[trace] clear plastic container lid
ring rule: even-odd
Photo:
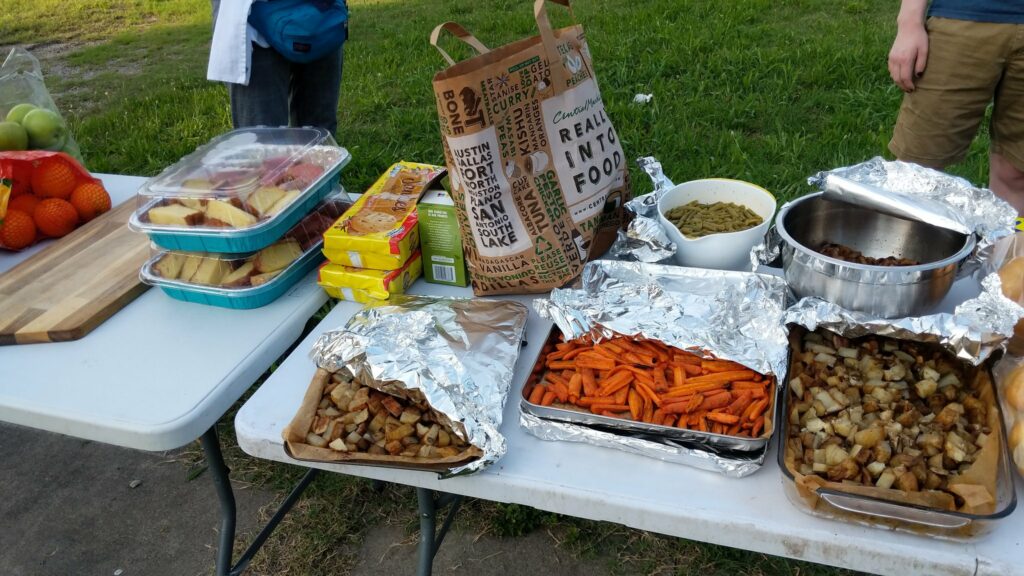
[[[261,286],[273,280],[291,265],[310,252],[319,250],[323,240],[323,234],[352,203],[346,192],[340,191],[328,197],[276,242],[261,250],[250,254],[222,254],[199,252],[169,251],[154,247],[152,257],[142,268],[141,279],[148,284],[221,291],[234,291]]]
[[[275,128],[257,127],[237,130],[218,136],[148,181],[139,191],[140,206],[133,219],[138,229],[220,230],[249,228],[272,219],[322,183],[322,179],[348,160],[348,152],[338,146],[328,131],[318,128]]]

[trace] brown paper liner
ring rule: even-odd
[[[381,455],[353,452],[341,452],[328,448],[317,447],[307,444],[305,439],[312,426],[324,389],[330,380],[331,373],[326,370],[318,368],[308,387],[298,410],[292,420],[282,431],[286,453],[292,458],[305,461],[371,465],[433,471],[444,471],[470,462],[482,456],[483,452],[475,446],[470,446],[459,455],[441,458],[425,458],[402,456]]]

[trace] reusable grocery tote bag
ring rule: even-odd
[[[535,0],[534,11],[540,34],[491,51],[459,25],[449,21],[435,28],[430,40],[451,66],[435,75],[433,81],[451,189],[462,232],[462,239],[474,292],[478,295],[546,292],[575,279],[588,259],[602,255],[610,246],[622,219],[622,205],[630,196],[630,183],[621,144],[603,105],[582,26],[576,25],[552,31],[547,14],[545,0]],[[436,43],[441,32],[448,31],[480,54],[457,64]],[[551,0],[568,8],[569,0]]]

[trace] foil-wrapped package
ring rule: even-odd
[[[907,340],[940,344],[959,358],[975,365],[981,365],[996,351],[1002,348],[1007,338],[1011,336],[1017,320],[1024,315],[1024,308],[1002,295],[999,274],[992,274],[983,279],[981,294],[958,305],[953,313],[939,313],[916,317],[886,319],[848,310],[836,305],[814,297],[803,298],[784,313],[784,323],[802,325],[812,331],[820,326],[847,337],[858,337],[872,334]]]
[[[549,299],[533,302],[541,317],[552,319],[568,340],[587,335],[599,341],[621,335],[651,339],[704,356],[733,360],[763,374],[775,375],[780,383],[784,380],[789,351],[787,338],[781,320],[790,294],[783,279],[773,276],[599,259],[584,266],[580,289],[553,290]],[[543,439],[582,442],[619,449],[737,477],[749,474],[761,467],[769,444],[767,437],[752,439],[713,435],[683,439],[638,432],[632,422],[607,419],[600,426],[585,414],[569,419],[526,408],[521,412],[521,423],[528,432]]]
[[[569,340],[589,334],[598,339],[610,338],[614,333],[651,339],[696,353],[735,361],[763,374],[785,374],[789,343],[781,322],[789,292],[785,281],[780,277],[757,274],[606,260],[587,263],[581,276],[581,289],[554,289],[548,299],[537,299],[533,304],[541,317],[551,319]]]
[[[311,356],[317,366],[332,372],[341,371],[358,381],[386,393],[430,405],[456,434],[483,451],[483,457],[464,466],[446,471],[445,476],[476,472],[497,461],[506,452],[506,441],[499,431],[503,408],[507,398],[527,319],[527,307],[514,301],[483,299],[456,299],[420,296],[393,296],[391,300],[367,307],[352,317],[344,328],[324,333],[314,345]]]
[[[1014,233],[1014,225],[1017,214],[1010,204],[996,196],[990,190],[976,187],[966,180],[937,170],[902,161],[886,161],[879,156],[860,164],[821,172],[809,178],[807,183],[824,191],[827,197],[863,206],[898,217],[917,220],[939,227],[951,229],[964,234],[976,234],[978,238],[975,261],[967,264],[972,272],[997,241]],[[995,270],[989,266],[987,272]]]
[[[611,255],[617,258],[651,263],[662,261],[673,256],[677,247],[667,236],[660,222],[658,212],[658,199],[662,193],[672,188],[674,184],[665,176],[660,163],[654,157],[644,157],[637,160],[638,165],[651,178],[654,185],[654,191],[634,198],[625,204],[626,209],[634,215],[625,230],[620,229],[616,240],[611,248]]]

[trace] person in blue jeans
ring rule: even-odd
[[[227,83],[230,99],[232,122],[235,128],[263,125],[268,126],[312,126],[324,128],[334,135],[337,129],[337,115],[343,64],[343,46],[319,59],[305,64],[291,62],[272,48],[266,40],[248,23],[249,10],[253,0],[230,0],[221,7],[221,0],[212,0],[213,10],[214,32],[207,77],[211,80]]]

